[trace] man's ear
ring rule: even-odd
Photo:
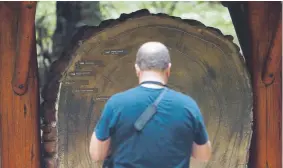
[[[167,77],[171,76],[170,75],[171,69],[171,62],[170,64],[169,62],[168,67],[166,71]]]
[[[168,65],[168,70],[170,71],[172,64],[170,62]]]
[[[136,74],[138,77],[140,73],[140,69],[138,65],[136,63],[135,66]]]

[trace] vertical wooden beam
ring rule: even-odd
[[[34,38],[34,24],[35,18],[36,2],[22,2],[20,6],[19,14],[18,19],[17,46],[17,50],[14,66],[15,66],[13,74],[13,82],[12,80],[14,92],[19,95],[23,95],[27,90],[27,83],[29,68],[29,64],[32,53],[33,48],[32,46],[35,39]]]
[[[252,142],[250,157],[251,168],[278,168],[282,167],[282,138],[281,140],[282,106],[281,96],[282,83],[280,70],[279,66],[274,73],[274,80],[272,84],[266,85],[262,80],[262,74],[264,70],[266,60],[269,56],[269,49],[272,47],[282,47],[282,42],[278,42],[272,43],[279,22],[282,22],[280,17],[282,9],[281,2],[267,2],[248,2],[248,15],[251,43],[250,48],[252,49],[251,56],[247,57],[247,61],[251,71],[254,97],[254,132]],[[281,51],[278,56],[282,56],[282,49]],[[280,67],[283,66],[281,62]]]
[[[36,3],[34,2],[0,2],[0,78],[0,121],[1,137],[0,141],[1,149],[1,164],[2,168],[40,168],[40,139],[38,106],[39,100],[38,87],[37,66],[35,42],[34,35],[34,21],[29,24],[25,24],[25,20],[21,20],[20,18],[34,18]],[[19,71],[23,78],[18,78],[20,83],[22,81],[27,90],[19,95],[14,92],[12,83],[15,71],[18,71]],[[18,58],[20,52],[21,62]],[[20,48],[19,44],[24,45]],[[16,70],[15,65],[19,68]],[[32,33],[28,30],[33,30]],[[27,16],[20,16],[24,14]],[[21,26],[25,27],[23,30]]]
[[[276,32],[274,35],[274,37],[268,54],[265,63],[265,67],[262,73],[262,78],[263,82],[267,85],[272,84],[272,83],[274,80],[274,73],[279,69],[281,68],[280,64],[282,56],[282,22],[280,21],[278,24]],[[280,19],[281,20],[281,16]]]
[[[280,32],[282,22],[281,18],[282,8],[281,2],[270,2],[225,2],[224,5],[228,7],[233,23],[247,62],[247,65],[252,77],[252,81],[254,98],[254,107],[253,112],[254,116],[253,129],[253,136],[250,151],[250,157],[249,168],[278,168],[282,167],[282,137],[281,133],[282,115],[282,61],[279,57],[282,57],[282,42]],[[272,76],[268,75],[272,72]]]

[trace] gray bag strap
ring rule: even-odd
[[[140,116],[136,121],[134,124],[134,126],[137,131],[141,131],[149,121],[154,115],[157,111],[157,107],[160,102],[164,96],[168,89],[168,88],[165,87],[164,89],[157,98],[154,102],[154,103],[147,107],[146,109]]]

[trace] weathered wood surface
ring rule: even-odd
[[[274,73],[279,72],[277,71],[281,68],[282,50],[282,30],[281,13],[279,14],[280,18],[278,18],[279,22],[273,37],[271,44],[270,43],[270,48],[267,55],[265,60],[265,64],[264,68],[262,72],[262,79],[264,83],[264,84],[269,85],[275,80]]]
[[[1,151],[1,168],[40,168],[40,138],[38,106],[39,101],[38,92],[37,68],[35,42],[34,41],[34,31],[30,32],[34,27],[34,22],[30,22],[32,24],[22,24],[25,23],[30,23],[26,20],[32,20],[34,21],[36,2],[0,2],[0,86],[0,129],[1,137],[0,141]],[[21,94],[21,96],[14,92],[12,82],[14,74],[16,70],[15,65],[20,65],[17,70],[20,72],[20,81],[25,86],[18,88],[25,90],[19,94]],[[22,62],[18,59],[17,59],[21,54]],[[25,38],[29,36],[33,36],[30,38]],[[30,61],[26,60],[30,57]],[[18,47],[20,43],[22,46]]]
[[[251,149],[251,162],[252,168],[278,168],[282,167],[282,133],[281,135],[282,116],[282,62],[279,57],[282,57],[282,42],[281,37],[278,38],[274,36],[279,27],[282,23],[281,17],[282,11],[282,6],[281,2],[248,2],[248,15],[251,39],[251,44],[250,48],[252,49],[250,58],[248,60],[252,74],[252,81],[254,97],[254,132]],[[265,84],[262,79],[262,75],[265,69],[266,61],[270,58],[279,60],[279,64],[270,64],[275,67],[268,67],[273,70],[273,73],[271,83]],[[269,50],[271,48],[279,48],[279,53],[271,56]]]
[[[249,152],[250,140],[252,133],[251,128],[252,118],[252,98],[250,80],[243,59],[237,47],[231,41],[231,36],[223,36],[219,30],[207,27],[197,21],[183,20],[165,15],[151,15],[144,10],[128,15],[122,15],[120,19],[103,22],[99,27],[83,27],[73,38],[70,45],[65,51],[60,59],[53,64],[49,76],[49,82],[45,87],[43,93],[44,102],[43,107],[43,144],[45,152],[45,163],[48,168],[61,167],[83,168],[100,167],[91,162],[89,155],[89,140],[104,104],[105,97],[138,85],[134,70],[135,55],[138,48],[142,43],[149,41],[159,41],[165,43],[170,49],[172,57],[172,75],[168,84],[172,88],[192,96],[199,104],[204,116],[213,147],[213,157],[209,163],[200,165],[194,161],[192,167],[197,168],[244,168],[247,163]]]
[[[249,168],[276,168],[282,167],[282,114],[282,59],[282,34],[281,29],[282,22],[281,18],[282,12],[282,6],[281,2],[235,2],[233,3],[227,3],[229,10],[245,56],[247,61],[248,67],[251,73],[254,97],[254,125],[253,129],[254,131],[251,148]]]

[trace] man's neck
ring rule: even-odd
[[[141,75],[139,79],[139,83],[141,83],[147,81],[152,81],[159,82],[165,85],[166,83],[165,77],[159,73],[151,72],[143,72],[143,74]],[[156,84],[142,84],[142,86],[152,88],[161,88],[165,86],[161,86]]]

